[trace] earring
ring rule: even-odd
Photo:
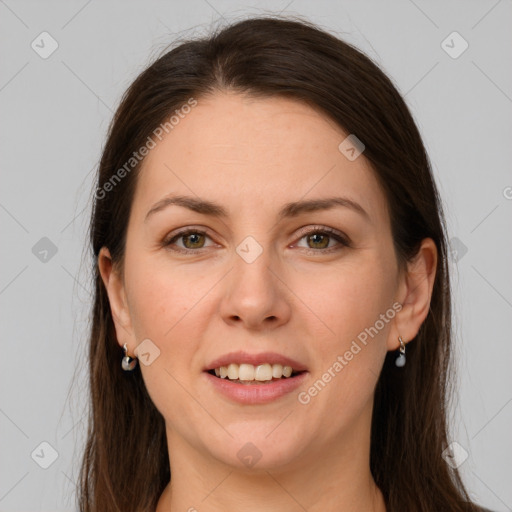
[[[400,344],[400,345],[399,349],[400,353],[396,359],[394,364],[398,367],[402,367],[404,366],[406,362],[405,349],[405,344],[401,336],[398,337]]]
[[[137,359],[135,358],[130,357],[128,354],[127,344],[125,343],[123,347],[123,348],[125,355],[122,360],[122,369],[125,371],[131,371],[136,367],[137,363]]]

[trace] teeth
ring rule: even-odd
[[[238,378],[238,372],[239,368],[238,365],[234,364],[229,364],[227,368],[227,377],[231,380],[239,379]]]
[[[272,365],[272,376],[275,378],[280,378],[283,374],[283,366],[279,364],[274,364],[276,365]]]
[[[284,376],[286,377],[290,377],[292,373],[292,368],[289,366],[285,366],[282,371]]]
[[[283,366],[280,364],[275,364],[271,365],[267,363],[255,366],[250,364],[239,364],[232,363],[227,366],[223,366],[215,369],[215,376],[222,378],[228,378],[229,380],[252,381],[269,381],[273,379],[278,379],[283,377],[287,378],[291,376],[293,371],[292,366]]]
[[[267,381],[272,380],[273,376],[272,375],[272,366],[269,364],[261,364],[263,365],[258,365],[255,369],[254,376],[254,380],[261,381]]]
[[[238,370],[238,377],[240,380],[244,380],[249,381],[255,380],[255,369],[253,365],[247,364],[240,364]]]

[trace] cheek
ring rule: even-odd
[[[336,438],[342,430],[349,429],[368,410],[386,353],[386,334],[389,328],[389,323],[380,330],[373,330],[381,312],[385,312],[387,308],[381,308],[379,302],[374,295],[363,293],[360,288],[356,288],[349,301],[339,290],[337,296],[333,291],[328,305],[337,302],[339,309],[330,312],[330,326],[336,335],[329,334],[315,340],[315,346],[312,355],[315,361],[315,366],[307,385],[299,390],[297,398],[304,415],[304,421],[312,430],[323,429],[325,437]],[[337,419],[325,425],[325,418],[333,417],[333,413]]]
[[[208,315],[206,311],[209,307],[212,288],[218,280],[218,276],[199,268],[172,266],[155,258],[146,261],[134,260],[126,266],[126,281],[130,283],[128,294],[132,324],[137,340],[150,339],[159,347],[167,367],[176,369],[180,366],[189,366],[198,348],[200,334],[208,323]]]
[[[190,396],[186,390],[190,385],[191,377],[199,366],[197,355],[201,347],[201,341],[212,312],[208,310],[208,294],[215,282],[214,276],[210,275],[203,276],[196,271],[188,271],[155,261],[145,263],[133,261],[132,267],[126,266],[127,276],[131,285],[128,291],[133,330],[138,342],[148,338],[153,341],[160,351],[157,359],[149,366],[141,366],[142,375],[148,392],[156,407],[171,425],[180,426],[184,433],[191,423],[205,421],[204,412]]]
[[[362,332],[374,325],[385,312],[392,306],[394,289],[392,279],[392,271],[376,258],[368,257],[357,262],[340,265],[327,272],[323,268],[315,272],[310,272],[297,278],[294,290],[315,315],[322,331],[322,337],[333,349],[342,349]],[[380,330],[387,331],[379,324]]]
[[[323,272],[302,282],[303,291],[300,295],[307,297],[306,303],[316,314],[321,321],[315,320],[323,333],[314,340],[312,358],[315,362],[315,374],[312,380],[313,387],[306,390],[305,402],[310,397],[313,407],[332,407],[333,403],[349,417],[353,417],[367,402],[371,397],[387,351],[386,340],[391,323],[396,311],[392,308],[394,287],[392,265],[388,268],[383,260],[369,254],[367,259],[360,259],[357,264],[349,265],[330,273],[328,278]],[[306,284],[313,282],[319,285],[314,287]]]

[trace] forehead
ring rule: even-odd
[[[235,213],[247,208],[267,206],[279,208],[282,203],[304,197],[315,198],[339,193],[358,201],[373,216],[380,216],[386,208],[384,197],[371,168],[363,155],[352,162],[340,152],[339,145],[348,135],[327,116],[301,102],[283,97],[257,98],[239,94],[220,92],[198,100],[196,106],[190,109],[156,145],[145,158],[138,181],[134,209],[147,208],[168,193],[183,193],[209,198],[226,205],[226,209]]]

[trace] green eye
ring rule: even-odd
[[[184,240],[184,244],[186,248],[191,249],[202,248],[204,244],[204,239],[205,235],[202,233],[192,232],[189,234],[179,236]],[[190,241],[190,247],[187,243],[187,241]]]
[[[330,228],[324,227],[317,227],[302,234],[301,240],[306,239],[307,248],[306,246],[305,249],[311,252],[318,252],[323,253],[338,250],[342,247],[349,247],[350,243],[346,238],[336,231]],[[334,246],[328,247],[331,240],[335,240],[338,243]]]
[[[177,234],[167,241],[163,242],[165,246],[170,246],[175,244],[175,242],[181,239],[183,240],[183,247],[178,247],[178,249],[184,250],[188,250],[201,249],[205,247],[205,239],[210,237],[203,231],[197,230],[186,230],[188,231],[183,231]]]
[[[329,244],[329,240],[330,236],[326,234],[319,233],[318,231],[307,236],[308,241],[312,241],[313,244],[318,244],[314,247],[310,247],[312,248],[319,249],[323,249],[327,248]]]

